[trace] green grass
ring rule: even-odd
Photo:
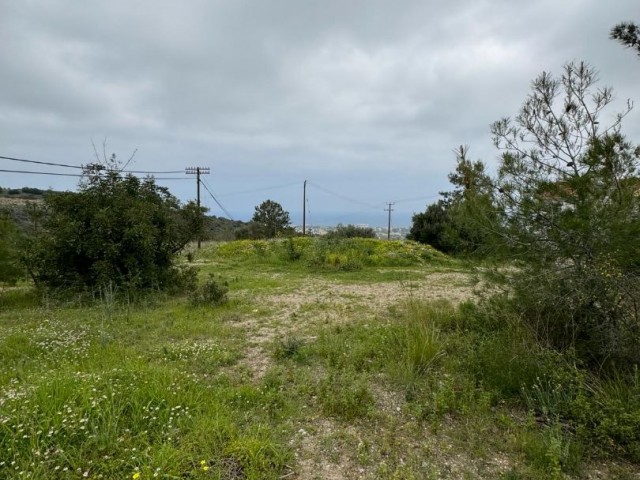
[[[472,288],[472,265],[456,262],[413,243],[374,241],[323,242],[318,239],[295,239],[288,245],[286,241],[207,244],[194,256],[202,285],[210,272],[229,283],[228,301],[221,305],[195,305],[186,297],[147,296],[132,303],[107,290],[95,303],[62,301],[40,295],[26,286],[0,292],[0,478],[105,478],[227,479],[326,478],[329,472],[338,478],[401,479],[424,478],[582,478],[595,467],[604,474],[600,478],[635,478],[640,458],[640,383],[638,372],[605,378],[586,372],[569,357],[546,350],[497,303],[479,307],[471,302],[459,305],[423,298],[434,275],[456,272],[450,288]],[[404,295],[381,306],[373,305],[368,286],[395,288]],[[358,263],[356,270],[340,266],[351,261]]]

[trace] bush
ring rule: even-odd
[[[452,247],[446,237],[446,230],[448,225],[451,221],[449,213],[449,205],[443,199],[437,202],[428,206],[425,212],[413,214],[412,223],[407,239],[430,245],[439,250],[446,253],[451,251]]]
[[[127,289],[163,289],[170,286],[175,279],[174,262],[176,256],[192,237],[191,212],[185,212],[166,188],[157,186],[152,178],[141,180],[130,175],[123,177],[116,171],[111,170],[105,175],[93,175],[83,181],[78,192],[57,193],[45,196],[41,207],[32,215],[33,221],[25,254],[25,265],[37,286],[78,290],[94,290],[108,284]]]
[[[321,383],[318,397],[321,403],[323,411],[327,415],[334,416],[346,420],[351,420],[366,416],[373,405],[374,401],[373,397],[368,388],[366,381],[356,378],[355,375],[347,373],[335,373],[331,372]]]
[[[637,239],[640,234],[640,202],[637,173],[640,166],[640,148],[627,141],[620,132],[622,119],[628,110],[617,115],[609,125],[600,126],[599,116],[614,99],[611,88],[595,88],[597,77],[593,68],[583,63],[569,63],[559,79],[543,72],[533,83],[532,90],[514,121],[506,118],[494,123],[492,130],[495,145],[504,150],[495,185],[497,192],[497,208],[504,213],[504,224],[500,234],[500,244],[519,267],[511,272],[515,310],[536,332],[541,341],[560,350],[575,349],[579,357],[595,365],[640,363],[640,309],[640,251],[637,247]]]
[[[19,252],[20,234],[17,227],[11,217],[7,212],[0,211],[0,283],[14,284],[19,279],[23,276],[24,272],[22,266],[19,261]]]
[[[203,285],[193,291],[191,295],[191,300],[194,305],[203,306],[215,306],[223,304],[227,302],[228,284],[227,282],[216,278],[213,274],[209,274],[208,278]]]
[[[303,253],[301,248],[299,248],[293,238],[291,236],[285,240],[283,244],[284,250],[284,258],[288,261],[293,262],[299,260],[302,256]]]
[[[328,239],[356,238],[376,238],[375,232],[372,228],[368,227],[360,227],[350,224],[345,226],[339,223],[335,229],[327,233],[324,237]]]
[[[305,343],[302,339],[296,336],[287,336],[287,337],[279,339],[276,344],[274,350],[274,358],[281,360],[288,359],[301,360],[305,357],[302,351]]]

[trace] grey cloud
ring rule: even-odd
[[[0,90],[0,154],[50,159],[51,153],[84,162],[91,154],[90,139],[109,137],[110,147],[124,155],[138,146],[137,166],[175,169],[195,161],[210,162],[219,174],[215,179],[227,192],[258,188],[268,179],[281,184],[309,176],[372,202],[432,194],[447,187],[446,174],[453,164],[452,148],[462,143],[471,145],[472,155],[495,165],[496,153],[490,145],[489,124],[498,118],[516,114],[532,80],[542,69],[559,73],[565,60],[585,59],[600,69],[603,83],[613,85],[621,100],[635,96],[640,60],[607,38],[609,28],[617,22],[639,16],[634,0],[624,0],[606,5],[596,0],[514,2],[503,0],[433,2],[368,0],[308,2],[285,0],[88,2],[50,1],[3,2],[0,18],[0,57],[3,63]],[[251,212],[253,198],[238,198],[227,208]],[[639,116],[634,112],[627,120],[627,133],[640,137]],[[3,177],[1,184],[33,184],[36,177]],[[178,183],[171,188],[184,199],[192,195],[191,188]],[[351,207],[333,201],[325,198],[328,210]],[[424,203],[406,207],[419,210]]]

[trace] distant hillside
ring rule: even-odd
[[[29,205],[35,202],[40,202],[47,195],[55,192],[51,190],[42,190],[37,188],[25,187],[13,189],[0,187],[0,209],[8,211],[11,216],[22,229],[26,228],[28,221],[28,217],[27,210]]]
[[[36,188],[29,187],[15,188],[17,189],[10,188],[6,188],[0,187],[0,201],[7,199],[25,199],[29,200],[40,199],[44,196],[48,194],[53,192],[53,190],[43,190]]]
[[[230,220],[226,218],[213,216],[206,216],[205,238],[206,240],[224,241],[235,240],[235,231],[248,224],[245,222],[234,220]]]

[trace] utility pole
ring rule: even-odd
[[[387,202],[388,208],[384,210],[387,211],[388,211],[388,230],[387,239],[390,240],[391,226],[391,212],[394,210],[390,207],[395,204],[391,202]]]
[[[197,194],[197,201],[198,215],[202,217],[202,212],[200,206],[201,205],[200,198],[200,174],[210,174],[210,167],[186,167],[185,172],[187,174],[196,174]],[[197,244],[199,250],[201,247],[201,232],[198,232]]]
[[[303,200],[302,231],[302,236],[305,236],[306,230],[306,190],[307,180],[304,180],[303,189]]]

